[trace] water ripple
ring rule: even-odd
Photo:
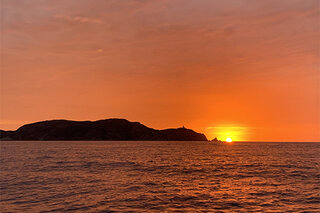
[[[158,212],[290,212],[320,212],[320,153],[320,143],[237,143],[217,146],[211,143],[199,142],[124,142],[0,142],[1,148],[0,163],[0,189],[1,193],[0,206],[1,212]]]

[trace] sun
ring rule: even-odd
[[[227,142],[229,143],[233,141],[232,140],[231,138],[227,138],[226,141]]]

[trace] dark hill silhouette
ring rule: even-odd
[[[208,141],[205,135],[196,132],[190,129],[182,128],[173,129],[157,130],[147,127],[138,122],[133,122],[123,119],[108,119],[104,120],[100,120],[92,122],[90,121],[80,121],[58,120],[43,121],[35,123],[28,124],[21,127],[15,131],[6,131],[0,130],[0,140],[42,140],[46,141],[55,140],[59,141],[62,140],[137,140],[176,141]]]

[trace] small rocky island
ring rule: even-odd
[[[107,120],[89,121],[52,120],[38,122],[25,125],[19,128],[15,131],[8,131],[0,130],[0,140],[34,140],[51,141],[74,140],[129,140],[156,141],[208,141],[205,135],[194,131],[190,129],[182,128],[159,130],[150,128],[138,122],[133,122],[123,119],[105,119]]]
[[[215,142],[223,142],[220,140],[216,137],[210,141]]]

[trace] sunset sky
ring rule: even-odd
[[[125,118],[131,121],[138,121],[148,126],[159,129],[184,126],[206,134],[209,139],[230,137],[234,140],[259,141],[320,141],[320,0],[131,0],[25,0],[0,0],[1,10],[1,46],[0,129],[14,130],[23,124],[50,119],[93,120],[109,118]]]

